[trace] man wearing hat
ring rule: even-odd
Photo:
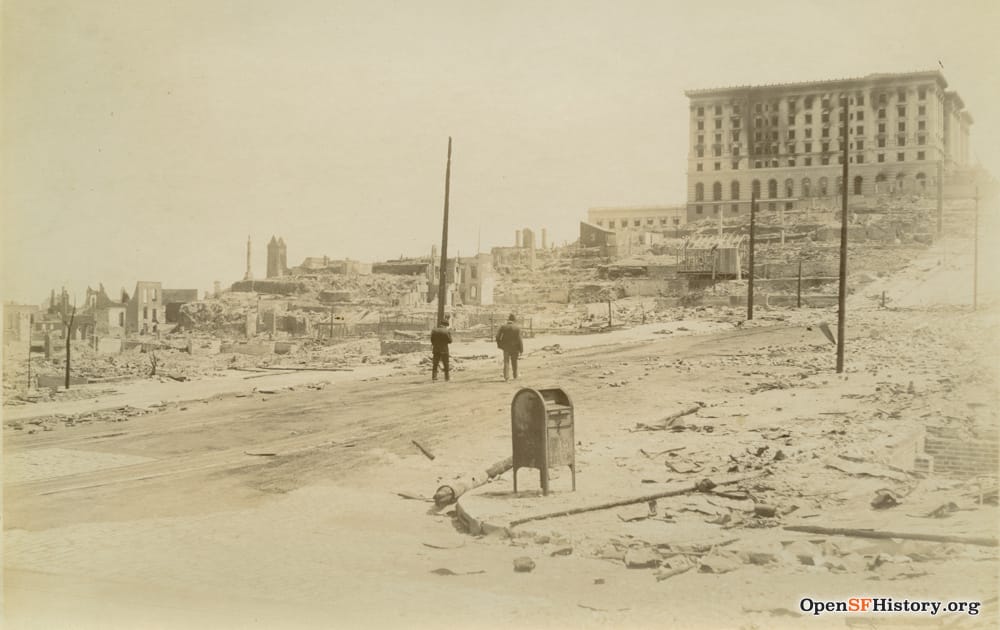
[[[510,369],[512,368],[514,380],[518,378],[518,358],[523,352],[523,344],[519,327],[515,324],[516,318],[514,314],[510,314],[507,323],[501,326],[496,337],[497,346],[503,350],[504,362],[504,377],[505,381],[509,380]]]
[[[449,345],[452,341],[452,336],[449,327],[449,320],[448,316],[444,316],[437,327],[433,329],[431,333],[432,353],[432,380],[436,381],[439,363],[443,364],[444,378],[445,382],[450,380],[449,353]]]

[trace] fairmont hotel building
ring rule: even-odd
[[[957,92],[947,90],[947,82],[939,71],[872,75],[861,78],[801,83],[694,90],[685,93],[690,100],[690,124],[687,187],[687,220],[748,213],[752,192],[756,192],[760,210],[773,210],[834,204],[840,194],[843,154],[843,125],[848,128],[849,196],[871,196],[879,194],[935,194],[939,167],[946,177],[968,166],[969,128],[973,121]],[[848,114],[845,122],[842,98],[848,99]]]

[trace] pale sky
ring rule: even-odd
[[[556,242],[573,241],[589,207],[683,203],[689,112],[684,89],[827,79],[940,68],[974,117],[972,155],[994,174],[1000,174],[1000,2],[982,1],[859,1],[542,2],[266,0],[5,0],[2,18],[3,298],[36,303],[63,285],[82,298],[84,287],[102,282],[112,295],[140,280],[161,280],[166,288],[209,289],[215,279],[226,285],[243,277],[246,235],[254,237],[254,273],[264,277],[266,241],[274,234],[285,238],[290,266],[311,255],[373,260],[425,254],[440,237],[447,138],[453,136],[450,254],[513,244],[515,228],[545,228]]]

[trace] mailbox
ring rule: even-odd
[[[575,447],[573,406],[569,397],[561,388],[539,389],[523,388],[516,393],[512,401],[511,414],[513,457],[513,490],[517,493],[517,470],[524,467],[540,469],[540,486],[544,495],[549,493],[549,468],[568,464],[572,477],[572,488],[575,492]]]

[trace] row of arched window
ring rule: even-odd
[[[832,188],[828,177],[821,177],[817,180],[815,189],[811,178],[802,178],[798,189],[800,197],[808,198],[814,196],[822,197],[839,194],[842,184],[842,178],[838,176]],[[770,179],[767,183],[767,199],[779,199],[779,183],[777,179]],[[784,179],[783,194],[784,198],[795,198],[795,182],[792,178]],[[741,198],[740,182],[735,180],[730,183],[729,190],[729,200],[737,200]],[[717,181],[712,186],[711,201],[723,201],[723,184]],[[857,195],[862,194],[864,180],[862,176],[855,176],[853,180],[852,194]],[[695,187],[695,201],[706,201],[704,183],[697,183]],[[752,195],[759,199],[764,198],[761,193],[762,180],[752,180]],[[915,177],[918,187],[922,189],[926,187],[926,175],[920,171]],[[896,176],[896,189],[904,187],[905,174],[899,172]],[[876,178],[876,185],[883,182],[887,182],[887,175],[879,174]]]

